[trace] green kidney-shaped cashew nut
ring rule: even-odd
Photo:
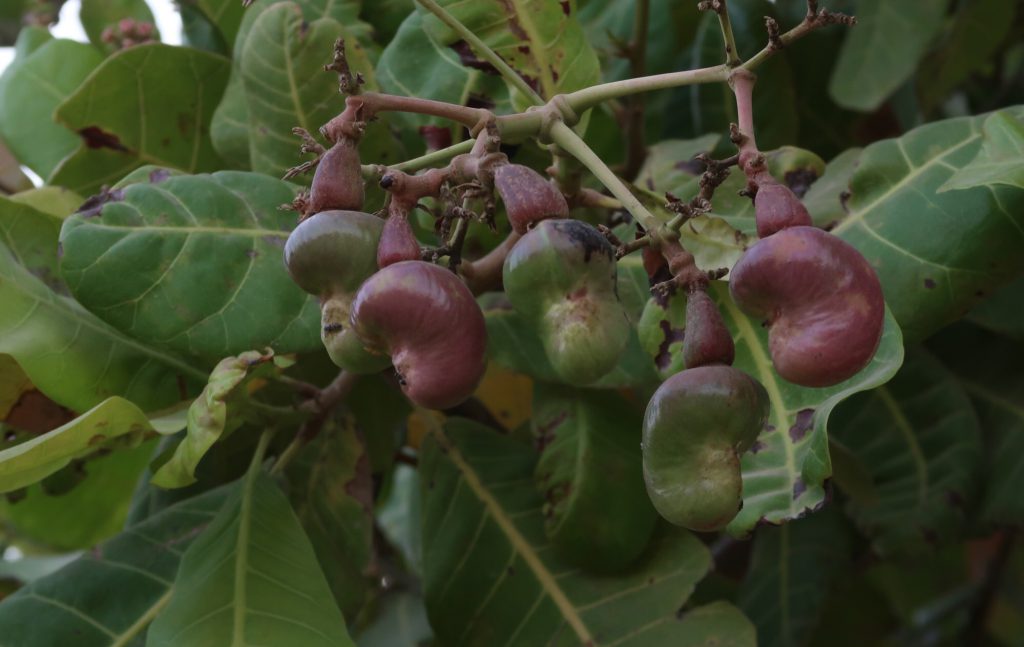
[[[560,378],[569,384],[582,386],[596,381],[615,367],[626,346],[630,326],[617,294],[614,249],[593,226],[575,220],[557,219],[541,221],[517,242],[506,259],[503,270],[505,291],[515,309],[529,319],[542,340],[547,357]]]
[[[715,365],[684,370],[665,381],[650,400],[644,419],[642,449],[644,473],[648,494],[659,513],[670,522],[697,531],[720,530],[737,515],[742,502],[742,485],[740,457],[754,442],[765,424],[769,411],[769,399],[763,386],[744,372],[728,366]]]
[[[376,252],[383,225],[383,220],[370,214],[354,211],[333,210],[321,212],[302,221],[290,235],[285,245],[284,258],[289,273],[297,285],[305,291],[318,297],[321,302],[321,338],[333,363],[357,373],[367,373],[382,370],[390,363],[387,357],[369,353],[352,333],[349,323],[349,318],[352,299],[359,286],[377,270]]]

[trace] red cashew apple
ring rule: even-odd
[[[310,190],[307,213],[314,214],[328,210],[361,210],[364,199],[364,185],[361,173],[360,158],[356,141],[342,137],[322,157],[316,168]]]
[[[884,320],[884,301],[881,285],[873,269],[858,251],[837,237],[814,227],[800,226],[782,230],[760,241],[747,251],[731,271],[730,290],[733,300],[747,314],[765,320],[769,327],[769,347],[776,370],[785,380],[808,387],[823,387],[833,385],[853,376],[871,360],[880,342]]]
[[[517,164],[506,164],[496,168],[494,175],[495,186],[505,206],[509,221],[514,231],[519,234],[524,234],[537,222],[551,218],[567,218],[569,213],[568,205],[564,197],[553,184],[531,168]]]
[[[358,337],[370,352],[390,355],[404,392],[414,404],[433,409],[445,409],[459,404],[472,394],[486,369],[486,329],[483,315],[469,289],[455,274],[434,264],[421,261],[402,261],[383,268],[364,282],[355,297],[351,312],[351,323]]]
[[[765,238],[785,228],[799,226],[810,226],[812,221],[807,209],[789,187],[779,182],[765,171],[755,176],[754,181],[758,188],[754,200],[756,226],[758,237]]]

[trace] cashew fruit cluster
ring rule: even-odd
[[[712,365],[687,369],[669,378],[657,390],[648,405],[643,424],[642,452],[644,477],[649,497],[659,513],[670,522],[697,531],[711,531],[723,528],[736,516],[742,504],[742,483],[740,457],[754,442],[764,426],[769,412],[769,398],[763,386],[744,372],[726,365]]]
[[[557,375],[568,384],[582,386],[595,382],[616,366],[628,340],[630,325],[617,294],[617,273],[614,250],[609,242],[593,226],[574,220],[554,219],[540,221],[518,241],[506,258],[503,268],[503,280],[506,293],[514,308],[526,317],[542,341],[546,355]]]
[[[842,240],[822,230],[807,226],[785,228],[761,240],[748,250],[731,271],[730,290],[733,300],[747,314],[764,320],[769,328],[769,347],[775,369],[784,379],[803,386],[822,387],[833,385],[851,377],[867,365],[878,348],[884,324],[884,301],[881,285],[873,269],[858,251]]]
[[[460,278],[450,271],[431,263],[420,261],[402,261],[383,268],[368,278],[359,289],[352,304],[351,321],[357,336],[370,352],[389,357],[397,372],[403,392],[415,403],[428,408],[443,409],[457,405],[471,395],[483,376],[486,366],[486,329],[483,315],[472,294]]]
[[[284,251],[285,264],[294,282],[305,291],[319,298],[321,310],[321,339],[332,361],[339,366],[357,373],[375,372],[388,366],[387,359],[369,354],[353,333],[350,323],[351,302],[360,285],[377,270],[376,255],[383,224],[382,220],[372,215],[358,211],[328,210],[316,214],[302,221],[288,237]]]

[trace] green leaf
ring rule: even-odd
[[[497,114],[512,112],[507,86],[498,77],[487,74],[481,70],[463,66],[457,53],[450,48],[441,47],[424,32],[422,14],[413,11],[402,23],[397,33],[384,49],[376,66],[376,78],[383,91],[406,96],[432,99],[462,105],[470,101],[487,104]],[[416,127],[432,123],[450,125],[448,121],[407,113],[397,113],[393,119],[407,127]]]
[[[154,43],[132,47],[113,54],[69,97],[57,108],[57,121],[82,135],[83,140],[77,151],[63,161],[50,178],[51,183],[66,186],[80,193],[94,193],[102,184],[110,185],[138,166],[147,163],[178,168],[192,173],[217,170],[223,163],[210,144],[209,129],[211,117],[227,82],[230,64],[227,59],[209,52]]]
[[[117,536],[55,572],[34,581],[0,604],[0,633],[8,646],[74,645],[79,647],[141,646],[150,621],[163,609],[171,595],[171,587],[181,556],[197,535],[211,520],[235,486],[227,486],[185,501],[140,524],[130,527]]]
[[[104,449],[110,449],[114,440],[128,447],[138,444],[147,433],[172,433],[181,429],[178,418],[170,420],[151,420],[137,407],[129,401],[115,395],[72,421],[47,433],[0,452],[0,492],[9,492],[36,482],[64,467],[73,459]]]
[[[830,94],[839,105],[852,109],[867,112],[873,111],[901,85],[912,76],[932,40],[941,28],[947,5],[931,0],[905,0],[898,2],[883,0],[859,0],[856,12],[858,22],[845,39],[829,83]]]
[[[241,69],[244,48],[254,24],[267,9],[279,4],[279,0],[258,0],[246,8],[234,41],[232,70],[228,85],[214,115],[211,128],[216,150],[235,168],[250,169],[250,138],[272,136],[250,129],[248,99]],[[301,7],[303,19],[309,24],[321,19],[329,18],[344,26],[346,33],[356,38],[365,45],[370,42],[370,27],[358,19],[359,2],[351,0],[297,0],[288,4]],[[320,71],[313,76],[300,79],[302,85],[311,82],[315,85],[328,84],[332,78]],[[289,124],[277,134],[286,138],[297,122]],[[333,44],[322,55],[321,65],[329,61]],[[294,89],[290,86],[280,86],[275,91],[291,94]],[[293,140],[292,159],[297,159],[298,140]],[[282,44],[278,43],[274,48],[280,50]],[[357,70],[368,74],[370,69]]]
[[[420,478],[418,470],[403,464],[397,464],[393,472],[392,482],[386,498],[378,504],[375,513],[376,521],[382,533],[394,548],[400,552],[406,569],[422,578],[421,513]]]
[[[433,430],[422,448],[420,467],[423,490],[424,589],[429,617],[439,642],[452,645],[549,644],[626,645],[630,646],[687,645],[718,638],[720,644],[754,645],[754,637],[748,622],[737,612],[719,607],[694,610],[679,618],[677,611],[712,564],[707,549],[691,534],[678,529],[662,532],[632,571],[613,577],[588,575],[557,560],[543,536],[542,500],[531,484],[536,455],[529,447],[468,420],[451,420],[444,431]]]
[[[1024,341],[1024,318],[1020,317],[1021,305],[1024,300],[1024,275],[1002,287],[971,311],[966,318],[972,322],[994,332],[1019,342]]]
[[[618,394],[590,390],[561,388],[539,383],[534,390],[531,424],[540,455],[534,474],[534,485],[544,499],[545,534],[561,558],[570,563],[601,572],[615,572],[630,565],[645,548],[659,518],[646,492],[640,450],[642,411]]]
[[[1024,121],[1007,111],[1001,111],[992,114],[986,118],[982,126],[983,136],[982,146],[976,157],[969,163],[958,171],[938,189],[938,193],[953,190],[1000,184],[1006,185],[1019,189],[1024,189],[1024,166],[1020,163],[1024,154]]]
[[[867,466],[875,485],[878,500],[872,505],[851,501],[847,509],[860,528],[871,538],[875,551],[882,555],[915,553],[925,546],[957,539],[962,533],[967,511],[974,500],[980,475],[982,448],[979,424],[967,395],[951,373],[926,352],[911,349],[902,369],[889,383],[840,405],[833,419],[832,432]]]
[[[212,523],[194,540],[183,556],[173,586],[172,598],[150,627],[146,647],[179,647],[183,645],[237,645],[258,644],[277,647],[354,647],[310,544],[286,498],[273,481],[257,464],[252,466],[241,487],[233,490]]]
[[[757,530],[749,568],[738,592],[738,604],[758,628],[758,644],[762,647],[785,647],[805,644],[821,612],[831,585],[847,567],[852,555],[852,534],[840,513],[834,507],[779,527],[767,527]]]
[[[208,21],[213,24],[227,45],[230,52],[234,48],[236,39],[245,11],[244,4],[231,0],[190,0],[190,4],[205,16]]]
[[[925,113],[930,112],[973,73],[992,63],[1013,28],[1015,8],[1014,3],[1003,0],[970,0],[959,4],[955,17],[949,22],[946,35],[937,51],[930,54],[928,64],[920,66],[916,73],[917,88]]]
[[[37,188],[31,188],[9,196],[11,201],[29,206],[37,210],[62,220],[76,211],[85,200],[76,193],[61,187],[53,186],[42,186]]]
[[[4,141],[0,138],[0,193],[11,194],[32,189],[34,184],[23,171],[19,162],[13,155]],[[4,87],[0,83],[0,90]]]
[[[189,408],[186,437],[176,448],[172,457],[158,469],[151,480],[154,485],[167,488],[183,487],[194,483],[196,466],[213,444],[239,427],[242,423],[232,405],[244,405],[241,401],[247,394],[242,390],[261,366],[265,366],[273,357],[273,352],[246,351],[237,356],[223,359],[211,372],[207,386]]]
[[[830,414],[837,404],[854,394],[883,384],[895,374],[903,360],[903,349],[900,331],[888,310],[882,339],[875,357],[860,373],[832,387],[817,389],[800,387],[785,381],[775,372],[769,352],[767,328],[742,313],[727,295],[727,289],[719,282],[714,284],[714,296],[736,344],[735,367],[746,372],[763,384],[770,398],[771,408],[768,424],[749,452],[742,457],[744,506],[728,527],[729,534],[745,535],[761,522],[776,524],[802,516],[825,504],[825,481],[831,474],[827,432]]]
[[[823,175],[813,183],[803,199],[804,204],[811,215],[815,225],[822,227],[832,227],[846,217],[846,202],[850,179],[855,171],[863,149],[851,148],[838,155],[829,162]]]
[[[79,17],[82,25],[90,41],[95,45],[102,47],[109,46],[101,40],[104,28],[116,26],[121,19],[132,19],[138,22],[155,23],[154,17],[145,0],[81,0]],[[153,39],[159,40],[159,33],[154,29]]]
[[[373,546],[373,485],[367,453],[353,420],[329,421],[317,438],[287,467],[288,493],[292,506],[309,539],[337,603],[345,617],[355,618],[362,607],[373,584],[371,576],[375,569]]]
[[[69,476],[72,481],[70,490],[59,493],[50,493],[42,483],[29,486],[21,499],[18,492],[14,497],[15,503],[0,499],[0,514],[5,532],[13,543],[28,551],[69,551],[89,548],[121,531],[124,527],[131,498],[131,491],[152,455],[154,442],[145,442],[139,446],[89,458],[87,462],[73,464],[54,477]]]
[[[558,3],[541,0],[480,0],[472,3],[459,0],[440,0],[439,4],[480,38],[534,88],[541,97],[550,98],[560,93],[568,93],[600,82],[600,68],[596,54],[588,42],[575,13],[575,3],[570,0]],[[423,29],[444,48],[455,46],[463,39],[433,16],[418,7],[423,16]],[[522,110],[532,102],[513,91],[513,103]]]
[[[985,292],[1014,277],[1024,266],[1024,256],[1019,252],[1024,239],[1024,192],[1003,185],[978,187],[936,195],[936,189],[975,157],[982,144],[982,116],[935,122],[913,130],[899,138],[877,142],[864,149],[849,183],[849,197],[845,203],[847,216],[831,231],[856,247],[875,268],[881,278],[887,302],[908,339],[920,339],[960,316]],[[1008,109],[1008,114],[1021,115],[1021,107]]]
[[[271,345],[278,353],[319,350],[319,312],[316,300],[296,287],[285,271],[281,253],[293,220],[281,214],[276,207],[293,199],[294,187],[282,181],[253,173],[221,172],[209,175],[171,177],[161,182],[132,184],[109,195],[110,201],[70,217],[63,226],[61,272],[72,293],[81,303],[116,328],[160,347],[199,358],[208,366],[226,356]]]
[[[677,192],[682,187],[695,181],[695,172],[700,172],[699,163],[695,163],[693,158],[700,153],[711,153],[722,139],[722,135],[710,133],[695,139],[668,139],[655,143],[648,148],[647,155],[634,183],[650,191],[658,193]]]
[[[103,55],[90,45],[64,39],[56,39],[44,43],[24,58],[13,63],[0,79],[0,133],[14,155],[23,163],[44,178],[49,178],[62,159],[73,152],[79,146],[79,137],[55,121],[55,111],[68,97],[73,95],[83,82],[103,61]]]
[[[1024,471],[1021,467],[1020,456],[1024,455],[1024,382],[1020,370],[1024,357],[1024,345],[993,335],[969,324],[957,324],[942,331],[929,341],[929,347],[938,354],[940,360],[955,373],[959,383],[969,396],[978,416],[985,454],[980,476],[984,481],[981,498],[970,508],[984,524],[1024,526],[1024,499],[1020,496],[1024,483]]]
[[[378,602],[378,609],[372,621],[358,634],[357,641],[358,647],[386,647],[428,645],[432,636],[432,631],[428,621],[422,597],[416,594],[399,590],[384,595]]]
[[[53,270],[57,249],[55,219],[26,205],[0,198],[0,307],[0,352],[13,356],[38,389],[58,403],[75,411],[86,411],[113,394],[118,394],[149,410],[170,405],[181,397],[182,379],[189,387],[193,379],[205,379],[203,374],[173,355],[127,338],[91,314],[74,301],[54,291],[47,283],[62,289]]]

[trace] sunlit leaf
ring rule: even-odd
[[[999,184],[1006,185],[1019,189],[1024,189],[1024,165],[1021,160],[1024,156],[1024,121],[1009,111],[1000,111],[988,116],[982,125],[983,141],[981,149],[973,160],[958,171],[938,189],[939,193],[952,190]]]

